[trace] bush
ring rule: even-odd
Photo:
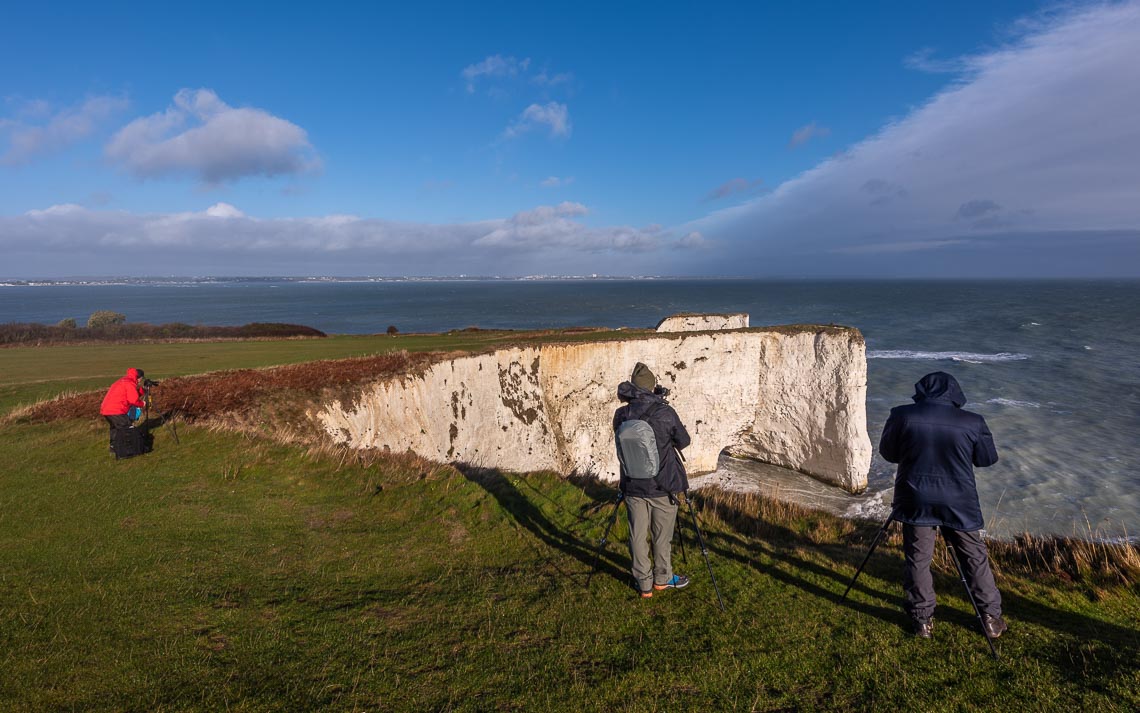
[[[57,327],[64,329],[72,330],[77,328],[77,322],[75,318],[66,318],[57,323]]]
[[[95,329],[124,324],[127,321],[125,315],[108,310],[100,310],[93,313],[89,318],[86,327]]]
[[[398,332],[397,326],[391,325],[387,327],[386,334],[390,336],[395,336]]]
[[[209,326],[172,323],[157,325],[142,323],[103,322],[101,326],[93,328],[77,328],[72,320],[66,320],[54,326],[30,323],[0,323],[0,345],[25,344],[54,344],[90,341],[113,342],[125,342],[151,340],[196,339],[240,339],[310,337],[327,337],[324,332],[307,326],[275,323],[253,323],[242,326]],[[98,323],[97,313],[91,317]],[[119,318],[115,313],[108,313]]]

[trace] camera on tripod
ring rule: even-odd
[[[153,380],[148,378],[144,378],[142,384],[144,388],[149,388],[159,386],[160,382],[156,380]]]

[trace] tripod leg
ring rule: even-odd
[[[619,492],[614,504],[612,512],[602,537],[599,543],[591,569],[584,586],[588,589],[593,576],[596,573],[602,551],[607,543],[609,534],[616,521],[619,509],[624,499],[624,494]]]
[[[984,619],[971,589],[965,577],[963,568],[954,547],[946,536],[945,529],[943,528],[943,538],[962,583],[977,617],[992,654],[995,659],[999,658],[996,648],[990,635],[986,628]]]
[[[686,492],[685,500],[696,536],[700,550],[703,556],[718,599],[719,608],[724,612],[725,606],[719,588],[718,584],[712,569],[708,554],[708,550],[698,524],[696,516],[691,503]]]
[[[160,409],[159,412],[161,415],[161,425],[165,426],[169,425],[171,434],[175,443],[180,445],[180,442],[175,423],[176,413],[173,409],[165,414]]]
[[[174,414],[172,412],[169,422],[172,437],[176,445],[180,445],[180,442],[176,427]]]
[[[880,529],[873,540],[862,562],[841,598],[841,602],[845,601],[849,593],[880,541],[887,531],[894,518],[893,511],[886,521]]]
[[[687,555],[685,547],[685,541],[683,531],[683,523],[681,518],[678,518],[676,525],[676,533],[679,543],[683,562],[687,567]]]

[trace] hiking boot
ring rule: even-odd
[[[653,586],[654,590],[660,591],[670,588],[683,588],[688,585],[690,581],[689,578],[683,575],[677,575],[675,574],[669,581],[663,584],[654,584]]]
[[[926,639],[931,639],[933,634],[933,618],[929,618],[927,619],[914,619],[913,624],[914,632],[916,637]]]
[[[1000,615],[995,616],[987,614],[983,616],[983,624],[986,634],[991,638],[995,639],[1000,637],[1002,633],[1008,630],[1008,626]]]

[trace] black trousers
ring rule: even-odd
[[[110,429],[110,443],[112,450],[115,442],[115,431],[121,429],[125,430],[131,427],[131,421],[127,415],[116,415],[104,416],[105,420],[109,423]]]
[[[903,523],[903,532],[905,559],[906,565],[903,584],[906,602],[905,607],[911,618],[926,620],[934,614],[936,599],[930,567],[934,549],[936,528],[912,525]],[[969,532],[952,530],[948,528],[940,528],[943,536],[955,549],[969,587],[981,612],[993,616],[1001,616],[1001,599],[989,563],[987,550],[979,531]]]

